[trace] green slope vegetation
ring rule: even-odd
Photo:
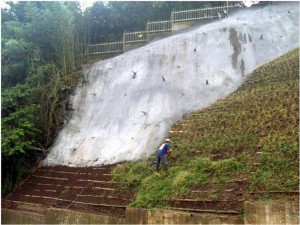
[[[260,191],[287,191],[298,190],[299,176],[298,151],[299,109],[299,49],[296,49],[257,69],[251,74],[237,91],[226,98],[218,101],[209,108],[192,114],[188,117],[173,126],[170,137],[173,141],[173,155],[175,159],[169,159],[170,166],[168,171],[162,170],[156,174],[154,162],[155,154],[147,161],[125,163],[118,166],[113,172],[115,181],[122,183],[122,187],[135,189],[137,193],[136,199],[130,206],[151,208],[168,207],[168,200],[188,195],[190,188],[199,187],[212,183],[216,184],[217,188],[210,198],[214,199],[218,198],[218,192],[222,192],[225,183],[239,179],[244,179],[248,180],[247,192]],[[201,198],[201,196],[190,195],[187,197]]]

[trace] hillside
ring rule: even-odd
[[[169,159],[170,166],[168,171],[162,170],[157,174],[153,163],[155,155],[151,156],[149,160],[96,167],[72,167],[60,166],[36,168],[14,191],[2,200],[2,221],[18,223],[24,223],[24,217],[15,217],[20,214],[33,213],[36,222],[44,223],[47,216],[50,210],[67,210],[77,213],[84,212],[90,215],[113,215],[115,220],[109,223],[120,223],[118,219],[125,219],[127,207],[152,208],[167,208],[176,210],[200,213],[212,213],[217,215],[210,217],[210,221],[220,222],[217,218],[223,218],[223,222],[230,218],[234,220],[239,224],[243,223],[243,217],[244,201],[258,199],[267,201],[274,200],[289,199],[298,202],[299,198],[298,189],[299,176],[298,157],[298,128],[299,50],[297,49],[255,70],[238,90],[226,98],[217,102],[210,107],[192,114],[183,120],[177,122],[170,133],[170,138],[173,139],[174,159]],[[85,219],[81,222],[88,223]]]
[[[169,159],[170,166],[168,171],[155,172],[154,155],[147,161],[133,162],[118,165],[113,172],[113,180],[122,183],[122,187],[133,188],[137,193],[135,200],[130,205],[134,207],[159,208],[187,208],[192,209],[242,210],[241,202],[255,198],[263,199],[298,198],[299,170],[298,158],[299,102],[299,49],[296,49],[256,69],[236,92],[205,109],[191,114],[186,118],[178,122],[173,126],[169,136],[173,141],[172,147],[174,159]]]

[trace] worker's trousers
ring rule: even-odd
[[[158,171],[159,169],[160,161],[162,161],[162,165],[163,163],[165,169],[167,169],[168,165],[168,162],[165,155],[158,155],[157,153],[156,158],[156,170]]]

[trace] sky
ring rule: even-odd
[[[95,1],[96,3],[96,0],[76,0],[81,3],[82,10],[84,10],[88,7],[92,6]],[[7,2],[9,1],[0,1],[0,8],[5,8],[7,6],[6,3]],[[18,2],[18,0],[9,0],[12,2]],[[57,0],[52,0],[55,1]]]

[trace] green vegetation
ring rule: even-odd
[[[80,66],[80,62],[76,54],[79,44],[75,43],[73,17],[71,10],[61,2],[19,2],[15,4],[10,1],[8,9],[1,9],[1,44],[2,48],[1,87],[1,96],[2,100],[1,111],[1,129],[2,137],[1,141],[2,157],[2,196],[5,196],[13,188],[15,183],[23,179],[37,160],[45,154],[44,150],[51,145],[56,133],[56,129],[61,127],[64,119],[65,105],[69,91],[74,87],[78,80],[78,74],[74,72]]]
[[[169,159],[170,167],[168,171],[155,172],[155,167],[149,162],[126,163],[118,166],[113,172],[115,180],[130,188],[135,188],[138,197],[131,203],[132,207],[161,208],[168,207],[168,200],[183,196],[190,195],[189,190],[193,187],[211,183],[217,186],[216,192],[209,197],[213,199],[218,196],[218,192],[222,193],[225,182],[234,181],[238,179],[247,179],[249,183],[249,191],[285,191],[298,190],[299,179],[298,142],[299,120],[299,49],[296,49],[255,70],[238,90],[226,98],[218,101],[207,109],[194,113],[187,118],[179,122],[172,127],[174,132],[170,137],[173,141],[173,154],[176,159]],[[155,155],[148,161],[153,163]],[[200,199],[202,196],[193,196]],[[187,132],[176,132],[183,130]]]

